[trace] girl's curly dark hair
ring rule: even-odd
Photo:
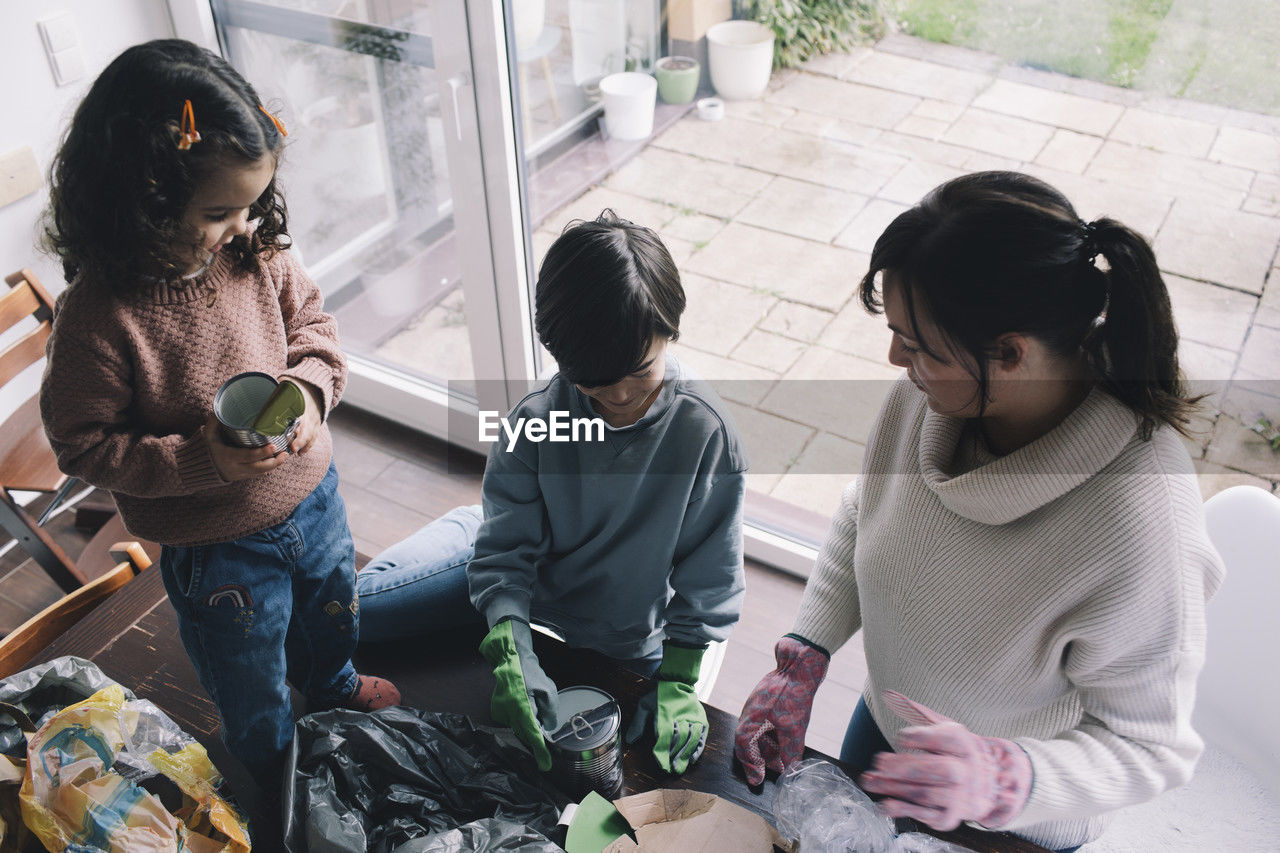
[[[182,218],[199,182],[220,167],[254,163],[267,154],[277,159],[283,146],[283,136],[247,81],[219,56],[188,41],[173,39],[152,41],[129,48],[107,66],[78,107],[50,169],[50,205],[44,218],[44,247],[60,257],[67,282],[81,276],[100,281],[120,293],[135,291],[150,278],[178,279],[186,269],[184,242],[194,238],[183,229]],[[259,256],[267,257],[289,246],[285,203],[274,177],[250,209],[250,217],[260,221],[250,235],[235,237],[225,249],[239,268],[253,270]],[[187,150],[178,150],[177,141],[184,101],[190,99],[201,139]]]

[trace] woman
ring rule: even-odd
[[[1187,781],[1203,744],[1189,725],[1196,678],[1203,658],[1205,602],[1221,582],[1223,568],[1206,535],[1194,469],[1180,438],[1197,401],[1184,390],[1177,364],[1177,337],[1167,292],[1145,239],[1111,218],[1084,224],[1059,191],[1017,172],[986,172],[950,180],[893,221],[877,241],[860,293],[867,310],[884,312],[893,335],[889,360],[907,371],[890,392],[870,437],[862,477],[846,489],[793,628],[775,647],[778,668],[762,680],[744,707],[734,747],[753,784],[799,758],[814,696],[831,654],[861,627],[868,666],[867,686],[852,717],[841,754],[888,813],[948,830],[964,820],[1017,833],[1046,846],[1069,850],[1100,835],[1109,812]]]

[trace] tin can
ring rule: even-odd
[[[592,790],[609,800],[615,799],[621,793],[623,778],[621,716],[619,707],[613,697],[606,692],[589,686],[574,686],[558,690],[560,717],[564,722],[555,732],[544,732],[552,758],[552,775],[555,782],[567,794],[578,800]]]
[[[253,429],[252,424],[277,387],[277,381],[268,374],[260,372],[245,372],[229,378],[216,392],[213,405],[214,413],[218,420],[222,435],[229,445],[244,447],[260,447],[271,445],[278,451],[287,451],[297,429],[296,420],[282,435],[268,436]]]

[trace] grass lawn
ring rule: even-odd
[[[1280,114],[1280,2],[1267,0],[1075,0],[1066,4],[1057,0],[887,0],[887,11],[906,32],[926,39],[986,50],[1019,63],[1107,83],[1271,114]]]

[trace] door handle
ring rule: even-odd
[[[448,78],[447,82],[451,94],[456,137],[457,141],[462,142],[459,91],[470,84],[470,74],[464,70]]]

